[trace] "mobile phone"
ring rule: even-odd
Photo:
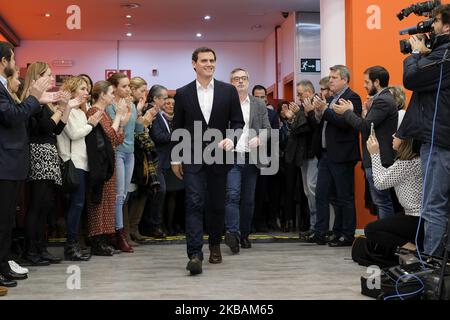
[[[373,121],[371,124],[371,129],[370,134],[371,136],[375,136],[374,125]]]

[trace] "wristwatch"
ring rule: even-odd
[[[413,51],[412,49],[412,54],[420,54],[420,51],[418,49],[414,49]]]

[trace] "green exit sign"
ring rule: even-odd
[[[301,59],[300,65],[300,69],[302,73],[305,72],[321,72],[321,60],[319,59],[313,59],[307,58],[309,59]]]

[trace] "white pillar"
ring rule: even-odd
[[[320,32],[321,44],[321,73],[322,77],[329,75],[329,68],[334,65],[339,64],[346,65],[346,38],[345,34],[346,30],[345,25],[345,0],[320,0],[320,24],[321,28]]]

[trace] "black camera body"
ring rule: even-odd
[[[422,34],[425,40],[425,44],[427,48],[431,49],[434,42],[434,34],[432,29],[432,25],[434,21],[432,14],[433,10],[441,5],[441,0],[435,0],[433,1],[427,1],[413,4],[408,7],[401,10],[397,15],[398,19],[401,20],[413,13],[418,16],[432,17],[428,19],[420,22],[416,26],[404,29],[399,32],[401,36],[407,34],[409,35]],[[408,54],[412,52],[412,49],[408,39],[401,39],[400,42],[400,51],[404,54]]]

